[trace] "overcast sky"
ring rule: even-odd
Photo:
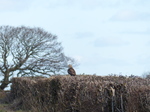
[[[58,41],[62,42],[62,46],[64,47],[64,51],[67,56],[73,57],[77,60],[80,65],[75,68],[78,75],[83,73],[88,74],[107,75],[111,73],[117,74],[130,75],[130,74],[139,75],[143,74],[145,72],[150,71],[150,0],[0,0],[0,25],[4,25],[19,26],[21,25],[33,27],[40,27],[49,32],[53,34],[58,36]]]

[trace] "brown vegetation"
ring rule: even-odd
[[[12,104],[11,108],[16,109],[21,109],[30,110],[38,112],[150,112],[150,79],[146,79],[135,77],[129,78],[121,76],[108,76],[104,77],[98,76],[77,76],[73,77],[69,76],[54,76],[50,78],[13,78],[12,81],[11,91],[10,93],[9,100]]]

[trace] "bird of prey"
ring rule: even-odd
[[[72,76],[76,76],[76,73],[72,66],[73,65],[68,65],[69,69],[68,70],[68,74],[70,74]]]

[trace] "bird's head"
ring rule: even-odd
[[[72,65],[70,64],[67,66],[70,68],[72,68]]]

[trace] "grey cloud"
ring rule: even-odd
[[[124,46],[129,44],[130,43],[119,38],[113,38],[109,37],[111,38],[100,38],[95,40],[94,42],[94,46],[99,47],[107,47],[114,46],[112,47]]]
[[[146,44],[147,48],[148,47],[150,46],[150,42],[149,40]]]
[[[88,61],[86,61],[87,66],[90,62],[91,65],[98,65],[96,66],[101,65],[106,65],[119,66],[123,66],[132,65],[132,63],[131,62],[124,59],[121,59],[121,56],[120,58],[118,54],[118,57],[113,57],[110,55],[111,56],[107,55],[106,57],[102,56],[95,56],[91,58],[88,59]]]
[[[45,2],[50,5],[48,6],[52,8],[63,7],[77,7],[83,9],[93,9],[101,7],[106,8],[114,8],[121,7],[125,5],[129,6],[130,5],[134,6],[134,5],[138,6],[136,5],[141,5],[141,3],[143,7],[144,6],[146,5],[146,7],[149,2],[148,0],[142,1],[144,0],[49,0],[51,1],[46,0],[42,0],[41,4],[42,3]],[[41,0],[37,0],[39,1]]]
[[[20,11],[26,9],[28,9],[30,4],[33,2],[27,0],[27,1],[13,0],[3,0],[1,1],[0,2],[0,10],[1,12],[14,11]]]
[[[149,21],[150,19],[150,13],[148,12],[139,12],[131,10],[123,10],[118,12],[110,18],[110,21]]]
[[[150,13],[145,13],[147,12],[143,13],[139,13],[137,16],[138,18],[137,19],[141,20],[145,21],[143,20],[148,21],[150,21]]]
[[[0,3],[1,4],[0,9],[16,10],[24,8],[30,5],[32,5],[34,7],[40,7],[49,8],[53,8],[64,7],[62,8],[71,7],[69,8],[76,7],[82,9],[93,9],[97,8],[102,7],[106,8],[107,7],[111,8],[112,7],[116,8],[122,6],[122,4],[132,3],[133,4],[138,3],[136,4],[140,3],[145,4],[143,5],[147,4],[148,1],[143,1],[139,0],[135,2],[135,0],[107,0],[103,1],[105,0],[24,0],[26,1],[18,0],[1,0]]]
[[[131,63],[130,63],[125,60],[114,58],[104,58],[106,59],[102,59],[101,62],[101,63],[106,64],[110,64],[116,66],[122,66],[131,65]],[[110,55],[110,57],[111,57],[111,56]]]
[[[81,9],[93,9],[101,7],[117,7],[120,2],[119,0],[112,1],[110,0],[105,1],[103,0],[54,0],[56,1],[52,0],[50,1],[48,1],[49,6],[50,8],[65,7],[77,7]],[[43,0],[46,1],[48,0]]]
[[[149,28],[145,31],[126,31],[118,32],[121,34],[132,34],[145,35],[150,35],[150,28]]]
[[[94,37],[94,34],[91,32],[78,32],[74,34],[74,37],[77,38],[87,38]]]

